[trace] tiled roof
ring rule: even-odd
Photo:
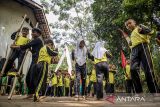
[[[19,3],[24,5],[32,9],[35,15],[37,21],[39,25],[38,26],[42,31],[43,36],[44,38],[49,37],[51,33],[49,27],[48,22],[45,15],[44,11],[43,6],[31,0],[14,0],[17,1]]]

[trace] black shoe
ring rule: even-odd
[[[35,94],[33,100],[35,102],[39,101],[38,100],[36,96]]]
[[[98,101],[102,100],[104,98],[97,98]]]

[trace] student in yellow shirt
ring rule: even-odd
[[[52,94],[52,72],[54,72],[49,70],[48,73],[47,80],[46,84],[47,84],[45,95],[48,96],[52,96],[50,97],[54,96]]]
[[[132,82],[130,68],[130,60],[127,60],[127,64],[125,68],[125,74],[126,88],[126,93],[129,93],[134,92],[133,82]]]
[[[109,80],[107,84],[107,92],[110,93],[114,93],[114,89],[115,91],[114,86],[114,82],[115,84],[114,77],[115,72],[116,74],[116,69],[115,65],[111,64],[109,66]]]
[[[87,96],[89,84],[90,79],[89,74],[87,74],[86,79],[86,83],[84,84],[86,84],[85,88],[85,92]]]
[[[91,57],[90,55],[90,60],[91,58],[93,62],[94,61],[96,71],[97,81],[97,85],[96,89],[97,93],[96,96],[98,101],[99,100],[103,98],[103,73],[105,78],[107,81],[109,73],[108,62],[108,58],[111,58],[112,56],[109,51],[104,48],[104,43],[102,42],[97,42],[94,48]]]
[[[52,83],[51,92],[51,96],[55,96],[54,97],[56,96],[56,92],[57,82],[58,84],[57,76],[55,72],[53,72],[52,79]]]
[[[75,75],[75,71],[72,70],[72,74],[70,80],[70,96],[72,97],[74,93],[74,87]]]
[[[32,69],[35,69],[38,62],[38,58],[40,50],[43,46],[43,43],[41,39],[40,38],[41,34],[42,36],[42,31],[38,28],[33,28],[32,30],[31,37],[32,35],[32,40],[28,43],[23,45],[17,46],[18,45],[13,45],[12,48],[14,48],[22,50],[30,49],[30,50],[32,54],[32,59],[28,72],[26,76],[26,82],[28,90],[28,96],[25,98],[29,99],[27,98],[32,98],[37,86],[37,82],[38,78],[35,77],[38,77],[39,72],[34,72],[36,71]]]
[[[65,96],[69,96],[69,92],[70,82],[70,75],[68,74],[66,74],[64,80],[65,92]]]
[[[64,82],[63,78],[62,73],[59,69],[58,71],[57,74],[58,72],[57,76],[58,80],[57,87],[57,96],[59,97],[63,96],[63,92],[65,92],[63,90]]]
[[[38,61],[36,69],[32,69],[36,71],[34,72],[39,72],[38,79],[39,79],[37,85],[38,83],[34,97],[34,101],[39,101],[39,97],[40,99],[39,95],[40,89],[42,93],[41,96],[43,97],[45,94],[46,88],[46,84],[48,72],[48,66],[51,62],[52,55],[53,56],[57,56],[58,54],[58,52],[53,50],[55,49],[53,41],[50,39],[46,39],[45,41],[45,45],[41,48],[39,54]]]
[[[12,84],[12,81],[17,73],[18,72],[16,68],[15,64],[14,62],[12,67],[7,74],[8,78],[7,87],[6,92],[9,96],[9,94],[11,90],[12,85],[11,87]]]
[[[19,69],[22,62],[23,58],[25,54],[25,50],[14,48],[12,53],[9,57],[9,59],[4,72],[4,74],[5,76],[10,69],[11,69],[14,62],[17,57],[18,59],[18,67],[17,71]],[[21,35],[18,35],[18,37],[15,43],[15,45],[20,46],[20,45],[24,45],[28,43],[30,41],[28,37],[27,39],[27,35],[29,34],[29,28],[27,27],[23,27],[21,33]],[[11,39],[14,40],[16,38],[16,34],[21,31],[17,30],[19,31],[15,32],[11,35]],[[11,47],[12,49],[12,44]]]
[[[140,63],[144,69],[146,79],[149,91],[152,93],[154,93],[158,92],[158,88],[157,83],[155,79],[153,67],[152,58],[150,52],[149,45],[148,45],[150,41],[151,36],[155,32],[141,25],[137,25],[136,21],[132,19],[128,19],[125,23],[126,28],[133,32],[131,32],[130,40],[131,38],[131,50],[132,48],[131,55],[131,74],[132,78],[136,93],[141,93],[143,92],[142,87],[139,76],[140,67]]]
[[[95,67],[94,65],[90,76],[90,80],[88,88],[88,92],[90,95],[91,88],[93,84],[93,88],[94,90],[92,94],[92,96],[93,98],[95,94],[96,96],[96,81],[97,83],[96,72]]]

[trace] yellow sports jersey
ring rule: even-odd
[[[95,82],[97,81],[96,75],[96,71],[97,70],[93,69],[90,77],[90,81]]]
[[[114,84],[114,73],[110,71],[109,72],[109,83]]]
[[[94,58],[94,64],[96,64],[100,62],[107,62],[107,58],[105,53],[101,59]]]
[[[65,85],[65,87],[70,87],[70,78],[69,77],[65,77],[64,79]]]
[[[18,46],[27,44],[30,40],[29,38],[21,36],[19,36],[15,43],[17,46],[18,44]]]
[[[58,82],[57,86],[63,86],[63,79],[62,74],[59,79],[58,77]]]
[[[138,31],[138,27],[137,27],[132,31],[131,36],[131,38],[130,36],[132,45],[131,48],[132,48],[138,45],[138,44],[145,43],[149,43],[150,42],[150,38],[151,36],[145,34],[144,36],[144,34],[140,34]],[[153,31],[152,31],[151,34],[155,32]]]
[[[47,62],[49,65],[51,62],[51,57],[48,53],[46,47],[46,45],[44,46],[40,49],[38,60],[38,62],[43,61]]]
[[[130,79],[131,79],[131,74],[130,69],[130,65],[126,65],[126,71],[125,76],[125,80]],[[127,77],[126,75],[127,73]]]
[[[52,85],[57,85],[57,77],[55,73],[54,76],[52,79]]]

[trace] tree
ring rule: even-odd
[[[156,14],[159,14],[159,12],[157,12],[160,7],[160,6],[156,4],[160,4],[158,0],[95,0],[95,1],[92,5],[93,12],[93,16],[95,21],[95,31],[98,36],[98,38],[105,40],[108,44],[105,46],[107,47],[111,50],[114,57],[111,63],[117,64],[120,72],[120,73],[117,74],[116,78],[119,78],[116,80],[121,80],[120,78],[123,76],[123,71],[124,70],[120,69],[120,59],[119,54],[121,49],[122,50],[123,49],[126,56],[129,58],[130,49],[128,47],[125,41],[117,30],[119,28],[121,28],[127,31],[124,26],[124,23],[126,19],[131,18],[135,19],[138,23],[141,23],[149,26],[153,28],[153,30],[155,26],[152,26],[152,19],[151,17],[154,11],[155,12],[156,10]],[[154,50],[157,49],[157,46],[155,46],[156,42],[155,44],[154,36],[153,39],[151,41],[151,52],[155,55],[153,61],[154,59],[154,63],[155,67],[159,66],[159,63],[156,62],[160,61],[158,55]],[[155,73],[158,75],[160,74],[159,72],[159,68],[155,68],[157,69]],[[120,84],[119,81],[117,85]]]
[[[58,16],[58,21],[54,22],[56,23],[51,23],[50,26],[52,27],[53,31],[52,36],[53,34],[53,39],[55,39],[59,44],[62,40],[63,38],[64,42],[66,42],[71,44],[75,44],[74,41],[75,41],[80,37],[84,38],[87,41],[95,41],[95,38],[93,38],[94,34],[93,32],[94,26],[94,21],[91,13],[92,13],[91,7],[90,5],[92,2],[92,0],[83,0],[85,1],[77,0],[53,0],[50,2],[49,2],[46,0],[41,0],[42,4],[45,8],[47,13],[51,11],[54,15]],[[89,45],[88,43],[87,45]]]

